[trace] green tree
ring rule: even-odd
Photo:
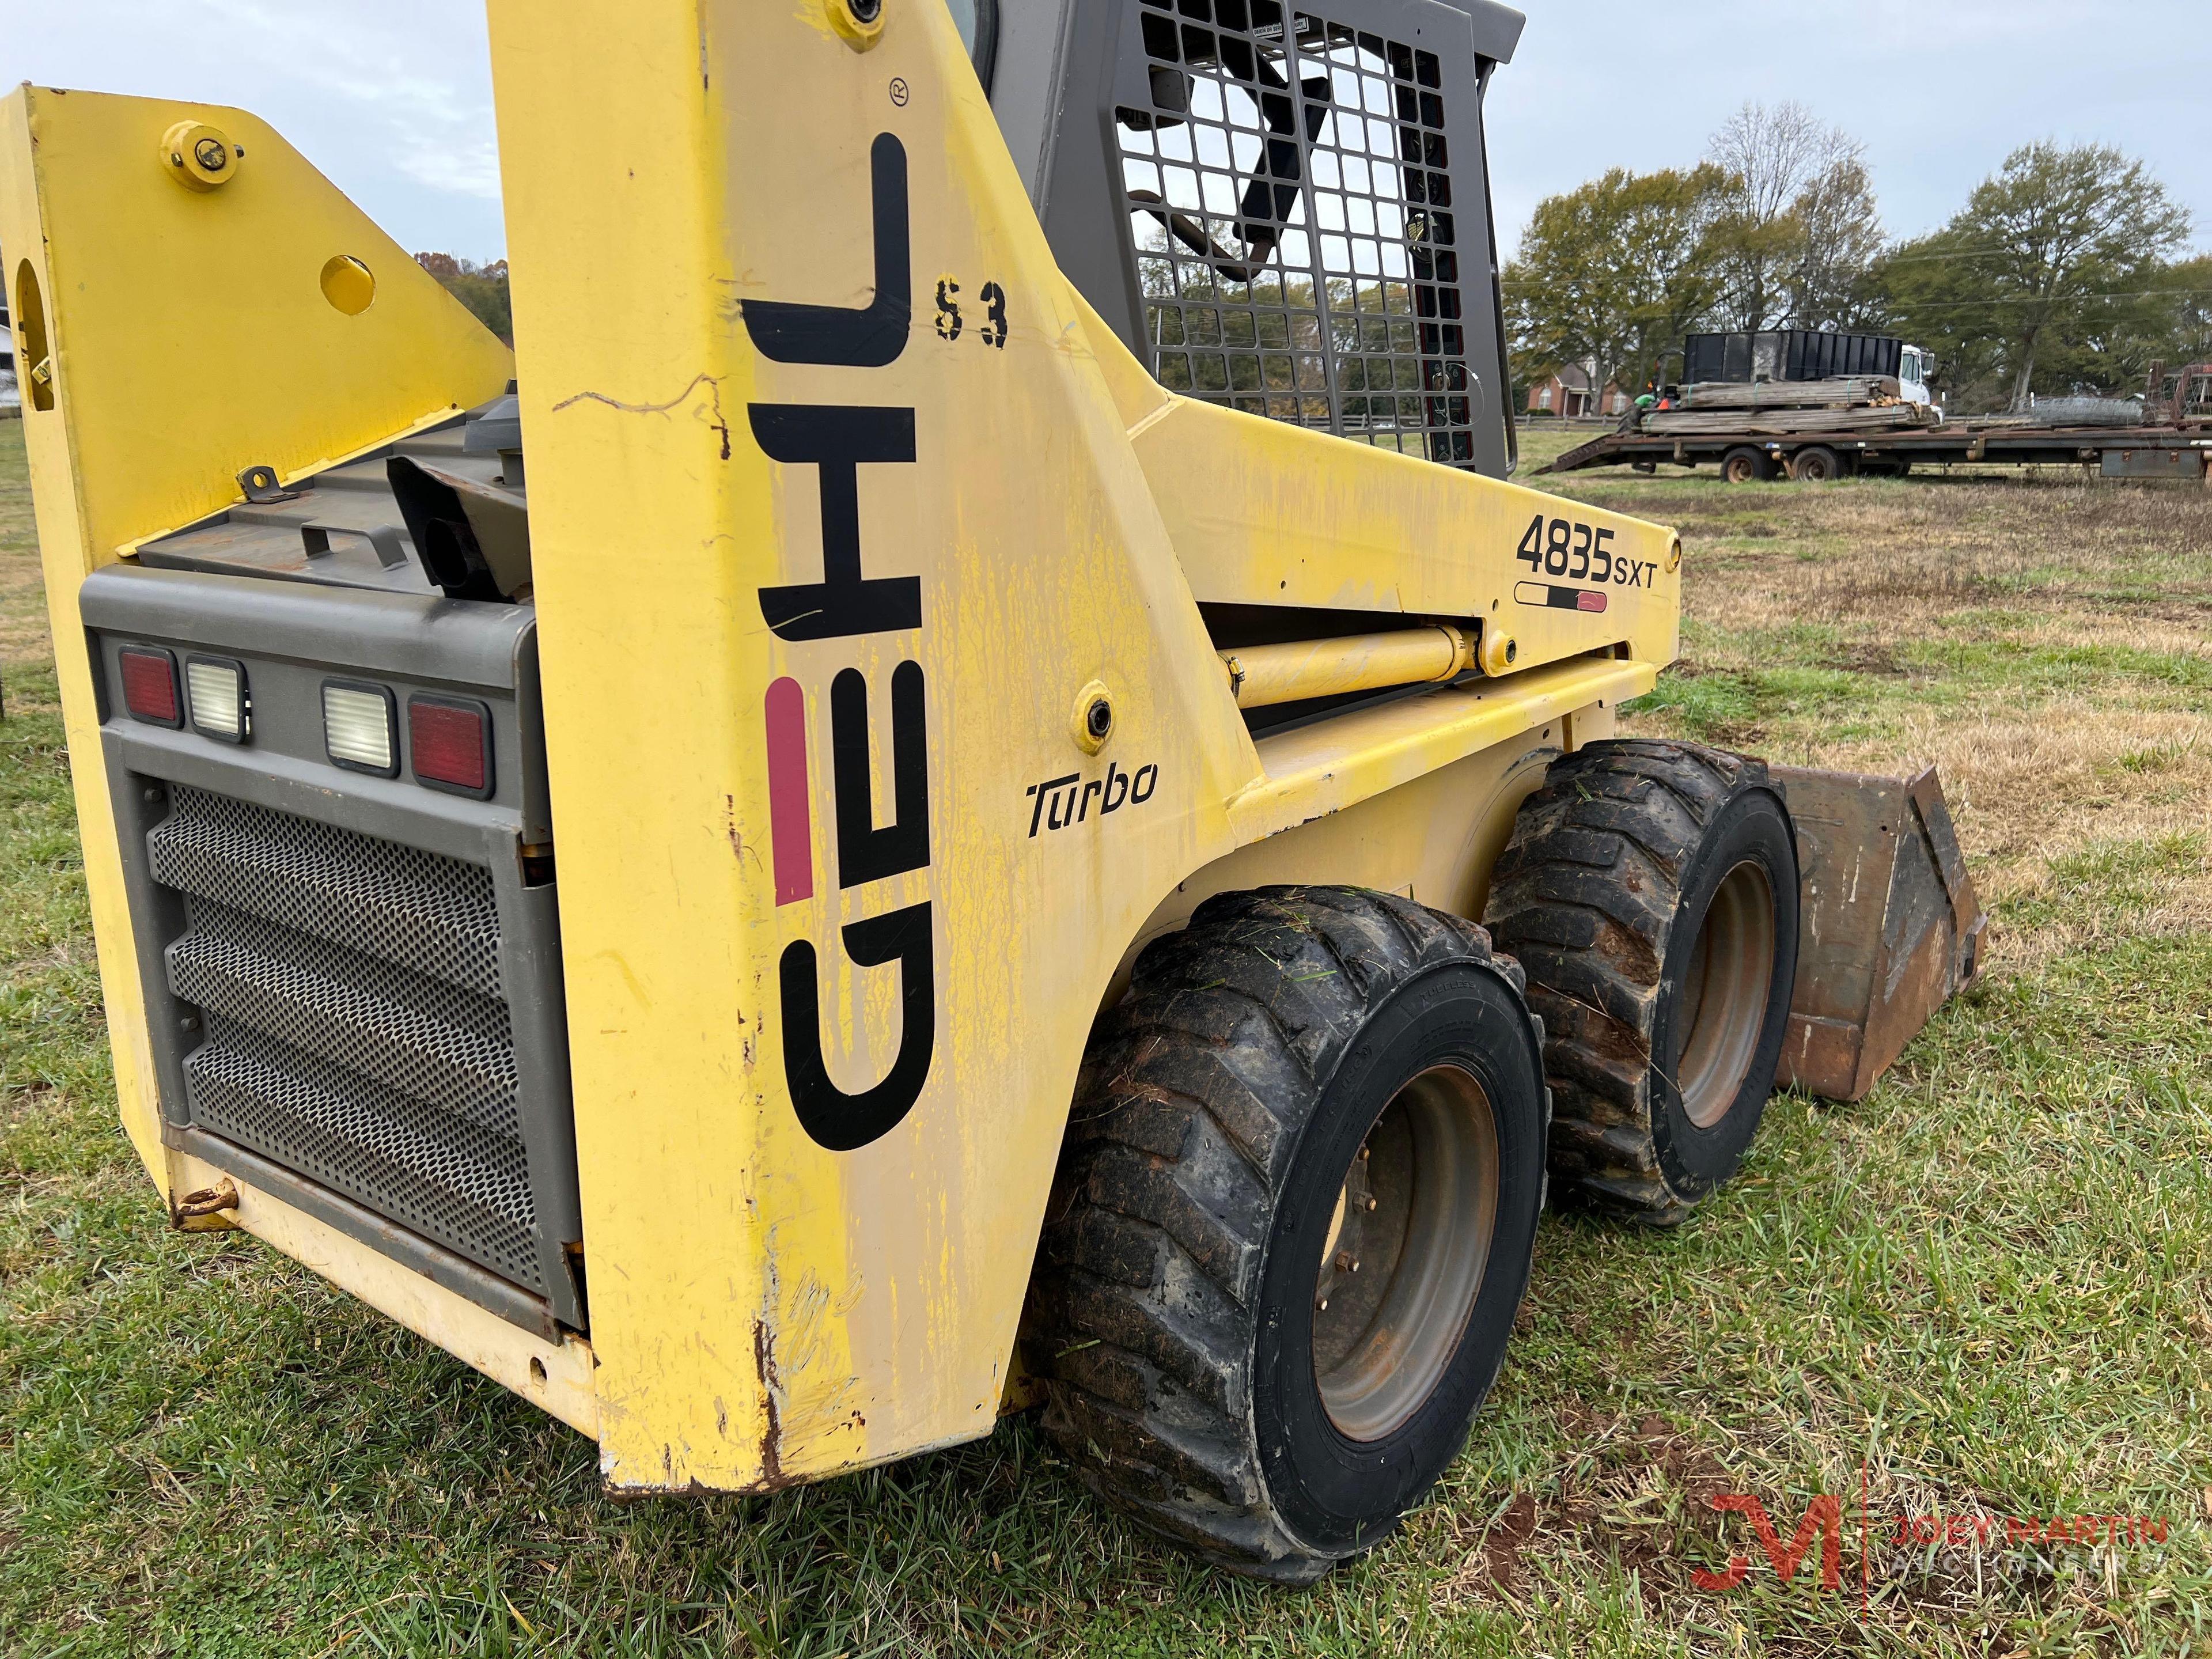
[[[442,252],[417,252],[416,260],[503,343],[513,345],[513,330],[507,264],[504,258],[481,264]]]
[[[2177,297],[2161,280],[2190,233],[2190,217],[2145,167],[2111,146],[2041,142],[2017,149],[1940,231],[1895,249],[1886,262],[1882,283],[1902,327],[1948,364],[1953,386],[1983,386],[2016,410],[2027,408],[2033,392],[2087,386],[2133,391],[2150,355],[2178,325]]]
[[[1792,204],[1791,215],[1800,235],[1796,263],[1790,273],[1789,322],[1794,326],[1815,329],[1878,330],[1887,319],[1869,276],[1886,243],[1870,176],[1853,140],[1831,157],[1803,187]]]
[[[2038,377],[2045,386],[2126,395],[2145,391],[2151,366],[2162,362],[2170,368],[2197,358],[2185,356],[2192,341],[2190,289],[2206,287],[2205,267],[2212,261],[2201,260],[2157,264],[2145,272],[2141,289],[2109,298],[2088,310],[2078,331],[2069,331],[2054,344]]]
[[[2169,368],[2212,361],[2212,254],[2200,254],[2164,267],[2155,285],[2164,289],[2172,308],[2168,347],[2163,357]]]
[[[1653,377],[1659,357],[1708,312],[1718,294],[1706,241],[1728,179],[1717,167],[1705,164],[1689,172],[1670,169],[1640,175],[1618,167],[1578,188],[1540,201],[1503,277],[1509,325],[1521,372],[1536,379],[1570,363],[1585,368],[1595,392],[1609,380],[1631,389]]]
[[[1859,327],[1875,322],[1865,276],[1884,245],[1878,210],[1861,143],[1792,101],[1770,107],[1748,101],[1711,137],[1707,159],[1728,179],[1708,245],[1721,291],[1713,321],[1733,329]]]

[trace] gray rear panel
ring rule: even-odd
[[[526,1326],[583,1325],[578,1204],[532,607],[118,565],[89,577],[81,593],[103,697],[103,729],[167,1130],[172,1141],[251,1181],[282,1170],[286,1196]],[[132,645],[241,664],[251,691],[252,730],[242,745],[133,719],[122,702],[117,653]],[[482,799],[425,787],[412,776],[405,711],[416,694],[482,704],[492,730],[490,795]],[[320,691],[329,679],[388,689],[399,739],[398,776],[340,770],[325,751]]]

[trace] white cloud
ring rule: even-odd
[[[2212,77],[2212,35],[2203,0],[2131,0],[2125,6],[2069,0],[1868,0],[1843,10],[1796,0],[1516,0],[1529,14],[1516,62],[1498,71],[1490,100],[1491,170],[1503,238],[1510,248],[1538,198],[1619,164],[1641,169],[1694,161],[1710,133],[1745,99],[1796,99],[1866,140],[1888,225],[1908,235],[1938,224],[2015,144],[2045,136],[2112,142],[2143,158],[2197,216],[2201,237],[2212,241],[2212,100],[2186,90]],[[0,0],[0,85],[17,80],[243,105],[270,121],[407,246],[490,258],[504,249],[488,48],[481,6],[464,0]]]
[[[416,143],[405,148],[395,162],[406,175],[433,189],[496,203],[501,199],[501,177],[495,143],[487,140],[460,144],[434,147]]]
[[[483,258],[498,256],[504,244],[487,41],[481,7],[447,0],[383,0],[374,6],[331,0],[0,0],[0,39],[8,79],[240,106],[270,121],[404,244]]]
[[[2111,143],[2144,160],[2197,217],[2200,240],[2212,244],[2212,100],[2189,90],[2212,77],[2212,35],[2203,0],[2131,0],[2124,5],[2067,0],[1868,0],[1844,9],[1780,0],[1714,0],[1655,5],[1649,0],[1512,0],[1528,13],[1516,61],[1497,71],[1488,106],[1492,172],[1502,240],[1510,251],[1538,200],[1619,165],[1641,171],[1695,162],[1712,132],[1744,101],[1796,100],[1865,141],[1888,228],[1911,235],[1940,225],[2014,147],[2041,137]]]

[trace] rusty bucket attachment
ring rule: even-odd
[[[1772,767],[1795,823],[1802,883],[1801,943],[1789,1030],[1776,1080],[1833,1100],[1858,1101],[1946,1000],[1975,979],[1986,916],[1978,907],[1935,767],[1908,778]]]

